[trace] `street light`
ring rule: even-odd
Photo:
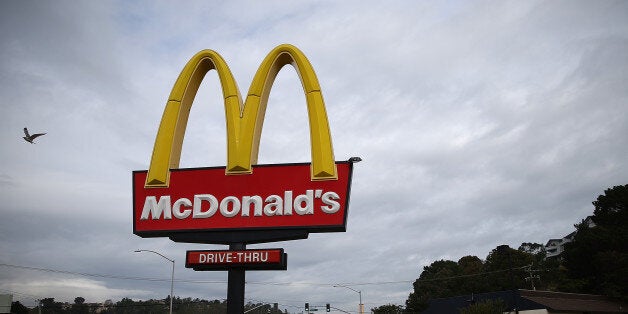
[[[148,252],[156,254],[169,261],[172,263],[171,285],[170,296],[169,313],[172,314],[173,306],[172,307],[173,299],[173,288],[174,276],[175,260],[170,259],[167,257],[157,252],[150,250],[135,250],[134,252],[138,253],[143,252]]]
[[[359,306],[359,314],[363,314],[363,306],[362,302],[361,291],[360,290],[356,290],[350,287],[343,285],[333,285],[333,287],[339,287],[346,288],[355,292],[359,294],[359,301],[360,299]]]

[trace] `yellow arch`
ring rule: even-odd
[[[300,78],[306,99],[309,120],[312,162],[311,173],[312,180],[322,180],[337,179],[336,167],[333,154],[333,149],[327,115],[318,79],[309,61],[301,51],[292,45],[283,44],[277,47],[270,52],[259,67],[249,89],[245,104],[245,110],[257,111],[255,127],[252,134],[253,140],[252,154],[254,164],[257,160],[259,142],[269,95],[276,76],[283,66],[290,64],[294,67]]]
[[[178,168],[183,139],[192,103],[201,82],[207,72],[212,69],[217,70],[222,87],[225,109],[227,133],[227,161],[226,174],[244,174],[253,172],[251,165],[257,163],[259,144],[268,97],[275,78],[281,68],[287,64],[292,64],[299,75],[306,97],[309,118],[312,160],[311,173],[312,180],[330,180],[337,179],[337,174],[327,116],[318,80],[311,65],[303,53],[294,46],[285,44],[277,47],[270,52],[260,66],[252,82],[243,107],[238,87],[224,59],[217,53],[211,50],[202,50],[191,58],[182,71],[173,87],[163,115],[157,135],[145,186],[150,187],[164,187],[169,185],[169,169]]]

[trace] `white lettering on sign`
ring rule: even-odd
[[[179,198],[173,203],[169,195],[160,196],[158,201],[156,196],[147,196],[141,213],[140,220],[147,220],[151,218],[158,221],[163,215],[163,219],[185,219],[192,215],[192,219],[209,218],[218,212],[223,216],[228,218],[238,216],[249,217],[252,211],[253,216],[269,216],[292,215],[313,215],[315,208],[315,200],[319,198],[323,205],[319,207],[322,212],[328,214],[334,214],[340,209],[339,196],[336,192],[330,191],[324,193],[320,190],[306,190],[305,194],[300,194],[293,198],[293,191],[285,191],[283,197],[279,195],[271,195],[264,198],[258,195],[250,196],[244,196],[240,199],[234,196],[228,196],[219,201],[216,197],[210,194],[202,194],[194,195],[192,202],[187,198]]]
[[[198,255],[199,257],[198,263],[203,264],[213,264],[236,263],[263,263],[268,262],[269,252],[265,251],[254,251],[252,252],[212,252],[202,253]]]

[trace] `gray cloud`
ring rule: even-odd
[[[494,2],[490,1],[433,3],[319,2],[296,3],[239,1],[221,4],[160,2],[57,2],[5,1],[0,4],[0,90],[2,96],[0,134],[2,170],[0,188],[0,263],[84,273],[166,279],[158,282],[51,273],[0,266],[0,289],[70,301],[79,294],[94,302],[123,297],[162,298],[168,294],[168,263],[155,256],[132,253],[137,248],[157,250],[176,259],[176,295],[209,298],[226,298],[226,273],[194,272],[183,267],[184,250],[222,246],[174,243],[166,239],[143,239],[132,235],[130,171],[147,168],[158,123],[172,85],[186,61],[199,49],[216,49],[227,61],[244,95],[262,58],[278,43],[293,43],[305,52],[317,71],[327,106],[337,161],[360,155],[364,160],[355,168],[347,233],[313,234],[308,239],[250,247],[284,247],[289,256],[288,272],[247,272],[247,299],[280,302],[293,312],[305,302],[332,303],[343,309],[356,308],[357,293],[332,285],[349,282],[362,291],[367,308],[389,303],[403,304],[423,266],[442,258],[455,260],[467,254],[483,257],[498,244],[517,246],[522,242],[541,242],[570,233],[574,224],[593,212],[591,202],[608,187],[627,183],[628,123],[626,82],[628,37],[627,5],[620,1]],[[303,162],[310,158],[305,102],[294,70],[281,71],[271,94],[260,150],[261,163]],[[226,162],[223,100],[216,75],[210,71],[196,97],[183,148],[181,167],[218,166]],[[24,127],[49,133],[33,146],[20,139]]]

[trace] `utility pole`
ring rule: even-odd
[[[535,275],[533,274],[539,272],[539,270],[533,270],[532,268],[532,264],[529,264],[526,270],[528,272],[529,276],[525,278],[526,281],[530,281],[531,283],[532,290],[536,290],[534,283],[534,279],[540,279],[540,277],[539,275]]]
[[[338,285],[333,285],[333,287],[340,287],[348,289],[353,291],[359,294],[359,305],[358,312],[359,314],[363,314],[364,312],[364,306],[362,302],[362,299],[361,290],[356,290],[350,287],[344,285],[336,284]]]
[[[175,264],[175,260],[167,257],[155,251],[149,250],[137,250],[133,251],[136,253],[147,252],[153,253],[160,256],[165,259],[172,263],[171,281],[170,290],[170,295],[169,314],[172,314],[173,310],[173,296],[174,298],[173,292],[174,274]]]

